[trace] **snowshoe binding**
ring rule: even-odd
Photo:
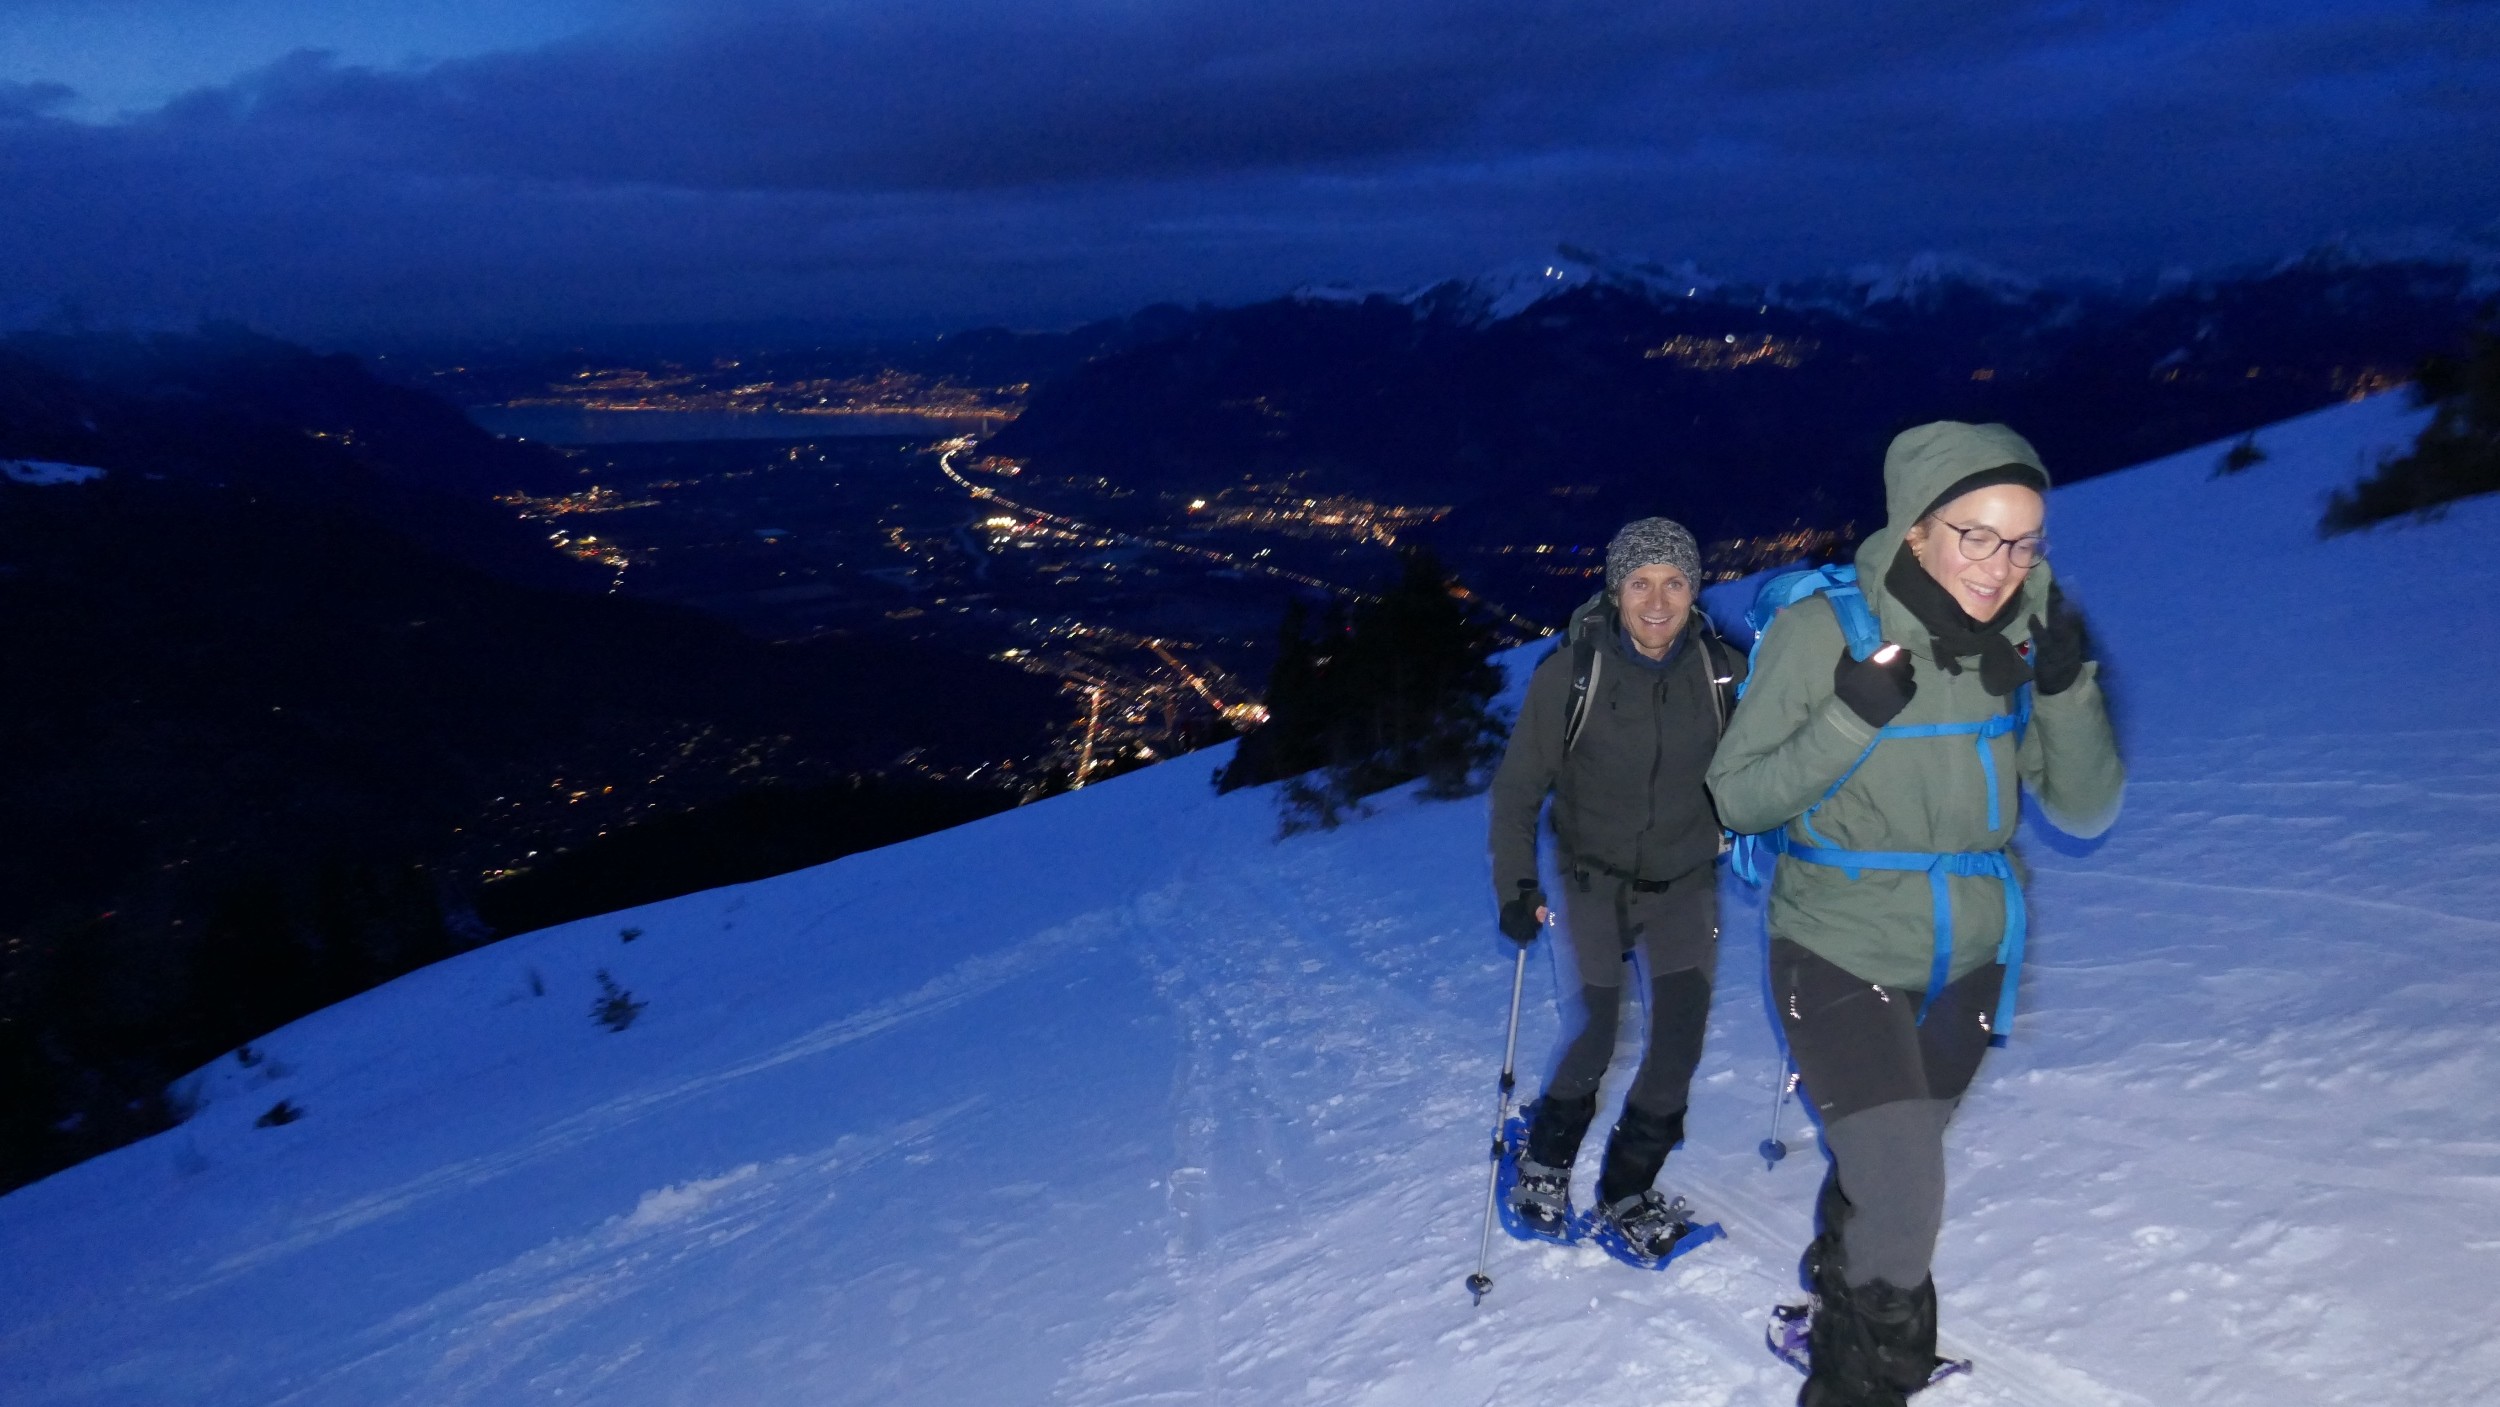
[[[1766,1345],[1775,1356],[1803,1375],[1811,1373],[1810,1328],[1814,1304],[1810,1302],[1774,1305],[1766,1332]],[[1972,1373],[1973,1360],[1940,1357],[1920,1390],[1932,1387],[1950,1377]]]
[[[1578,1240],[1581,1227],[1569,1204],[1569,1168],[1551,1168],[1526,1156],[1526,1121],[1516,1116],[1505,1125],[1498,1191],[1499,1213],[1504,1230],[1517,1239],[1569,1244]]]
[[[1717,1224],[1694,1221],[1691,1208],[1681,1196],[1671,1199],[1649,1189],[1597,1210],[1590,1219],[1589,1233],[1597,1245],[1618,1261],[1643,1269],[1657,1269],[1725,1233]]]

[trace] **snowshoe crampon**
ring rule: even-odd
[[[1566,1170],[1558,1196],[1551,1186],[1522,1188],[1520,1163],[1527,1136],[1524,1117],[1514,1116],[1504,1126],[1496,1197],[1501,1225],[1508,1234],[1519,1240],[1571,1245],[1579,1239],[1583,1228],[1569,1208]]]
[[[1808,1303],[1774,1305],[1766,1332],[1766,1344],[1774,1355],[1803,1375],[1811,1372],[1810,1328],[1813,1305]],[[1972,1373],[1974,1366],[1970,1359],[1939,1358],[1920,1391],[1953,1376]]]
[[[1660,1269],[1702,1245],[1725,1235],[1719,1224],[1693,1221],[1690,1208],[1682,1198],[1667,1199],[1654,1192],[1642,1193],[1641,1205],[1618,1216],[1592,1215],[1584,1218],[1585,1234],[1612,1258],[1639,1269]]]

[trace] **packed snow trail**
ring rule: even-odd
[[[1383,797],[1374,817],[1278,844],[1267,793],[1213,796],[1202,754],[905,846],[496,944],[305,1019],[202,1073],[190,1124],[0,1199],[0,1400],[16,1404],[913,1403],[1743,1404],[1790,1401],[1798,1379],[1761,1346],[1767,1306],[1789,1296],[1821,1162],[1806,1128],[1775,1170],[1756,1159],[1777,1061],[1762,1000],[1758,896],[1728,885],[1718,1000],[1685,1145],[1663,1180],[1729,1234],[1658,1274],[1579,1249],[1496,1242],[1491,1296],[1468,1302],[1510,960],[1489,912],[1482,805]],[[2500,1345],[2469,1331],[2500,1263],[2500,879],[2499,501],[2330,543],[2313,536],[2319,498],[2421,422],[2391,397],[2261,431],[2265,463],[2218,480],[2219,445],[2057,493],[2058,567],[2103,641],[2135,781],[2119,828],[2095,845],[2027,833],[2036,934],[2016,1042],[1986,1067],[1952,1134],[1952,1199],[1937,1268],[1947,1349],[1979,1365],[1919,1400],[1944,1407],[2474,1401],[2500,1374]],[[1529,1096],[1558,1036],[1553,954],[1533,953],[1519,1058]],[[589,1019],[602,968],[649,1006],[622,1034]],[[307,1112],[283,1128],[252,1125],[281,1096]]]

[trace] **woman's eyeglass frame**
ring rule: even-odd
[[[1958,550],[1965,560],[1985,561],[1995,556],[1999,550],[2006,550],[2010,562],[2015,568],[2027,570],[2047,558],[2050,544],[2044,535],[2034,535],[2018,538],[2005,538],[1986,525],[1960,526],[1938,517],[1931,520],[1956,533]],[[1979,539],[1979,545],[1974,545],[1974,536]]]

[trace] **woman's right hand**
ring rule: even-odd
[[[1857,660],[1844,649],[1835,668],[1835,692],[1866,724],[1879,729],[1888,725],[1912,700],[1917,690],[1912,659],[1897,643],[1886,642],[1865,660]]]

